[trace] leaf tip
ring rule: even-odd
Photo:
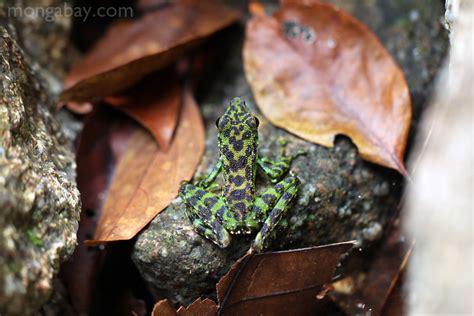
[[[265,16],[265,11],[264,7],[260,2],[256,1],[251,1],[249,4],[248,9],[250,13],[254,16]]]
[[[164,315],[177,315],[176,311],[169,301],[166,299],[162,299],[164,300],[161,300],[154,305],[153,310],[151,315],[153,316]]]
[[[399,156],[391,155],[391,159],[384,164],[385,163],[381,163],[382,165],[386,165],[387,167],[392,168],[399,172],[402,176],[407,177],[409,176],[408,172],[403,161],[403,159],[398,157]]]
[[[102,241],[93,239],[91,240],[85,240],[84,243],[86,246],[93,246],[103,243]]]

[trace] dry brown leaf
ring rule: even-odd
[[[402,72],[377,38],[367,27],[350,15],[329,5],[314,1],[284,1],[281,8],[271,16],[254,16],[247,25],[244,53],[245,72],[258,105],[266,117],[275,125],[283,128],[307,140],[329,147],[333,146],[334,137],[338,134],[348,135],[357,146],[362,157],[372,162],[395,169],[406,175],[403,159],[411,117],[411,104],[409,91]]]
[[[181,182],[191,178],[199,162],[204,150],[204,129],[199,110],[190,92],[186,92],[184,102],[173,142],[167,152],[160,151],[150,134],[138,128],[129,141],[127,149],[119,163],[93,240],[87,244],[93,244],[117,240],[127,240],[133,237],[177,196],[177,191]]]
[[[175,130],[178,119],[179,108],[182,102],[182,90],[179,81],[174,78],[172,74],[165,72],[165,73],[153,76],[148,76],[137,86],[126,92],[119,95],[104,98],[104,103],[115,107],[137,121],[151,133],[157,142],[161,150],[167,151]]]
[[[387,316],[396,316],[407,315],[406,304],[406,293],[405,288],[406,290],[405,281],[406,277],[405,277],[404,272],[400,277],[397,283],[391,292],[384,305],[382,311],[381,309],[380,315]]]
[[[336,302],[348,315],[363,314],[380,315],[388,298],[396,286],[402,272],[404,271],[414,245],[414,240],[407,240],[401,231],[399,227],[394,227],[383,243],[372,263],[369,270],[362,283],[357,285],[359,287],[348,293],[343,293],[346,291],[334,291],[329,294],[332,300]],[[353,279],[358,277],[351,277]]]
[[[204,299],[198,298],[191,304],[186,308],[181,306],[177,311],[177,316],[193,316],[197,315],[202,316],[212,316],[216,315],[217,311],[217,306],[215,302],[210,299],[206,298]]]
[[[168,300],[162,300],[155,304],[152,315],[178,315],[185,316],[198,315],[202,316],[227,315],[304,315],[316,312],[324,304],[316,298],[323,284],[331,280],[342,255],[346,253],[354,246],[354,242],[350,241],[322,246],[285,251],[271,252],[254,255],[246,254],[234,263],[227,274],[222,277],[216,285],[217,295],[219,306],[212,300],[199,298],[187,307],[180,307],[176,312]]]
[[[88,114],[92,112],[93,108],[93,104],[89,102],[69,102],[65,104],[61,103],[60,102],[57,106],[57,110],[61,109],[64,106],[69,110],[77,114]]]
[[[154,316],[176,316],[176,311],[169,301],[166,299],[162,299],[164,300],[161,300],[155,304],[151,315]]]
[[[165,6],[170,5],[176,0],[137,0],[135,5],[138,10],[143,11],[147,11],[156,10],[164,7]]]
[[[107,189],[113,174],[115,162],[122,152],[121,148],[127,143],[129,135],[135,125],[131,124],[127,118],[109,108],[98,108],[92,114],[88,116],[81,134],[77,154],[77,181],[81,196],[82,209],[77,237],[79,245],[75,249],[73,254],[61,267],[60,277],[66,287],[74,310],[80,314],[88,314],[90,310],[97,284],[97,277],[100,273],[105,256],[105,252],[85,246],[83,242],[93,236]]]
[[[199,298],[192,303],[187,307],[182,306],[176,311],[169,301],[167,299],[161,300],[155,304],[153,309],[152,316],[164,315],[165,316],[171,315],[175,316],[212,316],[216,315],[217,311],[217,306],[215,302],[207,298],[203,299]]]
[[[59,98],[63,101],[88,101],[96,97],[102,97],[114,94],[119,91],[136,83],[146,75],[164,67],[175,61],[186,52],[207,37],[219,30],[235,22],[240,16],[239,12],[228,8],[216,1],[203,1],[181,0],[155,11],[146,14],[138,20],[116,23],[111,26],[103,37],[85,57],[82,61],[75,65],[65,80],[65,90]]]
[[[322,285],[330,281],[333,276],[342,254],[346,253],[354,246],[353,241],[308,248],[258,254],[253,256],[245,256],[235,263],[227,274],[217,284],[217,294],[220,305],[220,314],[225,315],[305,315],[313,314],[323,304],[315,297],[320,292]]]
[[[264,16],[265,14],[265,7],[260,2],[256,1],[251,1],[249,4],[249,9],[248,7],[249,12],[253,15],[260,16]]]

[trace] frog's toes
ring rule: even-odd
[[[182,180],[180,183],[180,187],[184,187],[183,186],[190,183],[190,181],[188,180]]]
[[[308,152],[307,150],[301,149],[296,153],[295,157],[302,156],[306,155]]]
[[[258,252],[254,247],[253,244],[248,250],[246,254],[246,255],[250,256]]]
[[[229,246],[231,242],[231,237],[229,233],[225,230],[222,230],[219,235],[219,237],[216,243],[217,243],[218,246],[222,248],[225,248]]]
[[[280,146],[285,147],[289,142],[287,138],[283,137],[279,137],[277,141]]]

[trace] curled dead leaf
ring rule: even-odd
[[[104,261],[105,253],[97,249],[93,250],[82,242],[93,236],[104,200],[105,195],[112,176],[115,162],[122,153],[122,148],[127,144],[130,134],[134,127],[126,118],[109,108],[98,108],[88,116],[81,134],[77,154],[77,181],[81,196],[82,209],[79,228],[77,233],[78,245],[70,258],[62,265],[60,276],[67,290],[74,310],[80,314],[88,314],[90,310],[97,283],[97,279]]]
[[[264,16],[265,14],[265,9],[263,5],[260,2],[256,1],[251,1],[249,4],[249,11],[252,15],[257,16]]]
[[[275,125],[283,128],[307,140],[329,147],[333,146],[334,137],[338,134],[348,135],[357,146],[362,157],[372,162],[395,169],[406,175],[403,159],[411,117],[411,104],[409,91],[402,72],[377,38],[366,26],[350,15],[329,5],[314,1],[284,1],[281,8],[271,16],[254,15],[247,25],[244,52],[245,72],[258,105],[266,117]]]
[[[187,307],[180,307],[176,312],[168,300],[162,300],[155,304],[152,315],[200,315],[204,316],[223,315],[306,315],[314,314],[323,303],[316,297],[323,285],[331,280],[343,254],[347,253],[354,245],[352,241],[321,246],[283,251],[263,253],[255,255],[246,254],[234,263],[227,274],[222,277],[216,285],[217,295],[219,306],[212,300],[199,298]]]
[[[187,307],[180,307],[177,311],[177,316],[193,316],[197,315],[204,316],[212,316],[216,315],[217,311],[217,306],[215,302],[207,298],[203,299],[199,298]]]
[[[167,299],[161,300],[155,304],[153,309],[152,316],[172,316],[212,316],[216,315],[217,311],[217,306],[215,302],[207,298],[203,299],[199,298],[192,303],[187,307],[182,306],[176,311],[169,301]]]
[[[253,256],[245,256],[236,262],[216,286],[219,303],[219,315],[307,315],[314,314],[322,304],[317,298],[322,286],[332,278],[342,255],[347,252],[354,246],[355,242],[351,241],[315,247],[258,254]]]
[[[159,9],[172,4],[175,0],[137,0],[135,5],[138,10],[143,11],[150,11]]]
[[[181,182],[191,178],[199,162],[204,150],[204,129],[199,110],[190,92],[185,92],[182,109],[175,136],[168,151],[162,152],[150,135],[142,129],[137,129],[130,139],[126,150],[118,164],[95,234],[94,240],[86,242],[90,244],[94,244],[117,240],[127,240],[133,237],[175,198]]]
[[[104,103],[115,107],[134,119],[150,132],[157,142],[161,150],[167,151],[175,130],[178,119],[179,110],[182,103],[182,90],[179,82],[171,72],[165,72],[152,76],[148,76],[139,84],[128,91],[118,95],[105,97]]]
[[[66,108],[71,111],[77,114],[88,114],[92,112],[93,110],[93,104],[89,102],[69,102],[65,104],[65,106]],[[60,103],[59,103],[57,107],[58,111],[64,104]]]
[[[85,57],[82,61],[76,64],[65,79],[65,90],[59,98],[63,101],[89,101],[94,98],[112,95],[132,85],[140,80],[146,75],[169,65],[210,35],[236,21],[241,16],[239,12],[228,8],[216,1],[203,1],[181,0],[146,14],[141,19],[130,21],[121,21],[112,25],[103,37]]]
[[[161,300],[155,304],[151,315],[154,316],[176,316],[176,311],[169,301],[166,299],[162,299],[164,300]]]

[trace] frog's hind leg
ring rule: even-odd
[[[254,209],[255,214],[259,217],[265,219],[261,228],[255,239],[251,250],[259,252],[263,250],[273,231],[289,208],[298,191],[299,181],[297,177],[293,176],[289,176],[276,184],[267,190],[259,197],[255,200]]]
[[[179,196],[182,198],[186,205],[186,212],[196,230],[203,236],[218,245],[219,247],[224,248],[230,244],[231,238],[227,230],[223,227],[222,220],[223,215],[228,213],[224,200],[215,194],[197,186],[188,183],[182,185],[179,192]]]

